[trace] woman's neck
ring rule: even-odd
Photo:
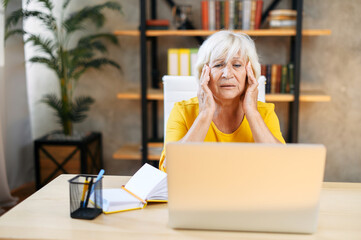
[[[216,110],[213,119],[213,121],[216,125],[219,130],[225,133],[232,133],[238,129],[238,128],[242,122],[244,117],[244,113],[241,101],[236,99],[231,99],[233,100],[227,100],[217,101],[216,99]]]

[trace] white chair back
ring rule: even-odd
[[[199,85],[198,82],[194,76],[172,76],[166,75],[162,77],[163,81],[164,101],[164,138],[165,140],[166,128],[166,124],[168,120],[171,111],[175,103],[183,100],[187,100],[191,98],[196,97]],[[258,101],[265,102],[265,88],[266,78],[262,75],[258,80],[259,84],[258,89],[259,90],[258,97]]]

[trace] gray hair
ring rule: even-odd
[[[218,59],[224,59],[227,61],[239,53],[244,61],[250,60],[252,66],[254,74],[257,80],[260,76],[261,72],[261,69],[256,50],[254,42],[247,34],[243,33],[235,33],[231,31],[223,30],[215,33],[208,37],[206,41],[202,44],[199,50],[196,65],[196,76],[198,80],[201,75],[203,66]]]

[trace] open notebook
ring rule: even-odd
[[[152,166],[148,164],[144,164],[134,175],[128,182],[126,185],[119,188],[107,189],[103,189],[103,213],[112,213],[125,211],[144,208],[147,204],[147,202],[167,202],[168,198],[167,178],[167,174]]]

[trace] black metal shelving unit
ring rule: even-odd
[[[142,120],[142,139],[141,144],[142,154],[142,163],[150,163],[157,164],[157,161],[148,161],[148,144],[150,137],[148,136],[149,130],[148,114],[149,104],[150,103],[151,110],[152,139],[159,139],[158,132],[158,120],[157,116],[158,112],[157,105],[157,100],[148,100],[147,97],[148,82],[147,65],[147,41],[150,40],[151,52],[151,63],[152,69],[151,78],[151,84],[153,88],[158,88],[159,75],[157,59],[158,44],[157,37],[147,37],[146,32],[147,0],[140,0],[140,38],[141,60],[141,106],[142,112],[141,116]],[[302,14],[297,14],[296,36],[291,36],[290,59],[294,64],[294,101],[290,102],[288,129],[288,142],[297,143],[298,139],[299,112],[300,84],[301,55],[302,39]],[[274,9],[281,0],[273,0],[271,3],[262,15],[262,21],[264,21],[270,10]],[[303,9],[303,0],[292,0],[292,8],[298,11],[298,13],[302,13]],[[157,0],[150,0],[151,19],[157,19],[157,14],[156,10]]]

